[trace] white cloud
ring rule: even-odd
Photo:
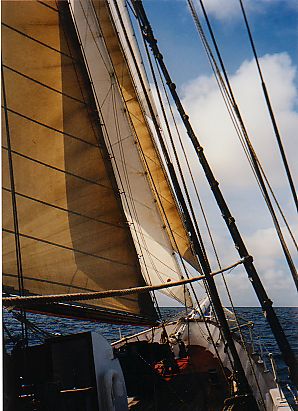
[[[186,84],[182,90],[183,104],[196,131],[215,176],[219,181],[229,205],[248,246],[248,250],[254,257],[256,267],[269,295],[276,305],[295,305],[297,296],[292,278],[284,259],[282,251],[270,217],[226,111],[214,78],[201,76]],[[297,234],[297,217],[273,133],[271,124],[260,86],[254,61],[245,61],[230,78],[236,98],[254,146],[274,188],[278,192],[280,201],[291,225],[295,225]],[[297,91],[295,84],[296,69],[287,53],[281,53],[260,58],[261,65],[294,179],[298,175],[297,146],[298,114],[295,110],[297,102]],[[223,266],[229,265],[239,258],[208,187],[195,155],[188,149],[188,157],[204,203],[220,254]],[[259,305],[243,268],[238,268],[227,277],[236,305]],[[209,252],[211,249],[204,229],[203,233]],[[295,256],[295,251],[292,246],[291,250]],[[213,269],[217,268],[213,260]],[[225,294],[221,285],[219,289]]]
[[[242,15],[239,0],[205,0],[204,5],[208,15],[222,21],[230,21]],[[281,8],[287,7],[293,10],[298,10],[298,6],[296,1],[290,0],[257,0],[259,1],[251,0],[244,0],[243,3],[246,13],[252,12],[263,13],[268,6],[275,4],[275,5],[280,3]],[[196,1],[198,9],[201,13],[201,8],[198,0]]]
[[[239,4],[240,3],[235,0],[225,0],[224,5],[223,4],[222,0],[206,0],[204,3],[208,15],[211,15],[220,20],[227,19],[231,19],[238,15],[240,11]],[[199,10],[200,9],[200,5],[198,5]]]
[[[274,301],[275,306],[282,305],[286,306],[293,305],[297,305],[297,294],[291,274],[287,266],[284,261],[284,256],[275,232],[274,228],[267,228],[265,229],[256,230],[251,236],[245,236],[245,241],[249,250],[254,257],[256,267],[262,282],[270,297]],[[239,302],[247,300],[247,286],[244,287],[239,294],[239,280],[235,276],[231,282],[231,288],[238,291],[236,295]],[[289,241],[288,243],[293,256],[295,255],[295,250],[293,244]],[[298,224],[292,228],[297,239],[298,231]]]
[[[189,115],[216,173],[220,175],[225,184],[232,184],[245,189],[255,184],[245,156],[237,138],[214,79],[206,77],[199,77],[186,85],[182,91],[184,103]],[[265,169],[269,171],[277,188],[284,185],[284,175],[271,124],[260,85],[254,61],[245,61],[230,79],[236,98],[253,144]],[[297,92],[294,81],[296,70],[292,64],[289,56],[285,53],[260,57],[260,62],[278,124],[293,172],[297,175],[297,162],[294,155],[297,143],[296,138],[298,126],[298,113],[294,110],[297,102]]]

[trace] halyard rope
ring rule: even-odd
[[[118,290],[110,290],[94,292],[62,294],[38,296],[8,297],[2,298],[3,306],[8,307],[22,307],[27,305],[43,303],[44,304],[48,304],[62,302],[80,301],[113,297],[120,297],[126,295],[146,292],[163,289],[195,282],[201,280],[206,279],[204,275],[194,277],[174,282],[150,286],[136,287]],[[210,273],[210,275],[214,276],[218,274],[232,269],[241,264],[245,263],[247,259],[252,259],[248,256],[233,264],[215,272]]]

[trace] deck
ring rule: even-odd
[[[224,401],[227,395],[226,385],[222,380],[214,384],[210,383],[210,376],[206,373],[185,375],[179,376],[171,383],[159,384],[154,387],[154,395],[149,398],[138,399],[134,398],[129,398],[129,410],[134,411],[213,411],[222,410]]]

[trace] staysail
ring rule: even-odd
[[[105,15],[102,2],[93,0],[93,3],[97,2],[98,15],[102,22],[102,27],[103,31],[110,39],[107,45],[112,60],[118,77],[123,97],[126,103],[130,118],[137,135],[140,149],[143,154],[145,166],[153,192],[155,192],[159,208],[167,230],[170,240],[175,251],[180,253],[183,258],[198,271],[199,269],[197,259],[194,255],[189,240],[189,238],[174,196],[172,190],[150,127],[149,111],[141,84],[136,73],[136,65],[132,57],[127,41],[129,41],[148,95],[152,105],[152,99],[150,87],[146,76],[134,33],[127,10],[126,4],[124,0],[117,1],[117,5],[127,37],[124,35],[123,28],[113,2],[109,2],[109,7],[111,11],[111,17],[109,18]],[[112,18],[116,28],[113,33],[107,22]],[[156,109],[153,104],[153,109],[157,113]]]
[[[72,8],[78,31],[89,68],[97,99],[98,107],[105,122],[106,138],[110,147],[119,184],[123,188],[122,198],[125,210],[129,220],[136,247],[139,255],[144,277],[148,284],[158,284],[182,278],[183,274],[180,267],[175,258],[175,251],[179,251],[184,258],[197,268],[197,263],[191,251],[190,245],[179,213],[151,134],[142,103],[142,96],[136,91],[135,84],[137,78],[129,68],[114,25],[107,3],[99,1],[73,1]],[[183,287],[177,287],[172,289],[165,290],[165,294],[187,305],[192,305],[188,290]]]
[[[22,272],[25,293],[38,294],[57,294],[103,290],[113,288],[120,289],[144,285],[139,261],[121,203],[119,192],[106,147],[88,76],[67,2],[48,1],[44,2],[4,1],[2,5],[3,35],[3,82],[5,95],[3,125],[3,276],[4,290],[13,292],[18,289],[18,277],[21,271],[17,269],[15,237],[19,237]],[[59,304],[40,307],[41,311],[98,319],[120,319],[131,322],[153,322],[156,317],[150,295],[141,295],[111,298],[100,301],[89,301],[88,306]],[[16,213],[12,212],[12,196],[16,203]],[[18,231],[15,224],[16,216],[18,224]]]

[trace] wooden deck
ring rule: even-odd
[[[210,378],[207,373],[197,374],[198,373],[185,376],[178,377],[175,381],[162,386],[158,386],[154,387],[154,395],[150,398],[145,398],[141,399],[131,398],[129,400],[129,410],[134,411],[217,411],[222,410],[224,401],[227,395],[226,387],[222,380],[215,384],[210,383]]]

